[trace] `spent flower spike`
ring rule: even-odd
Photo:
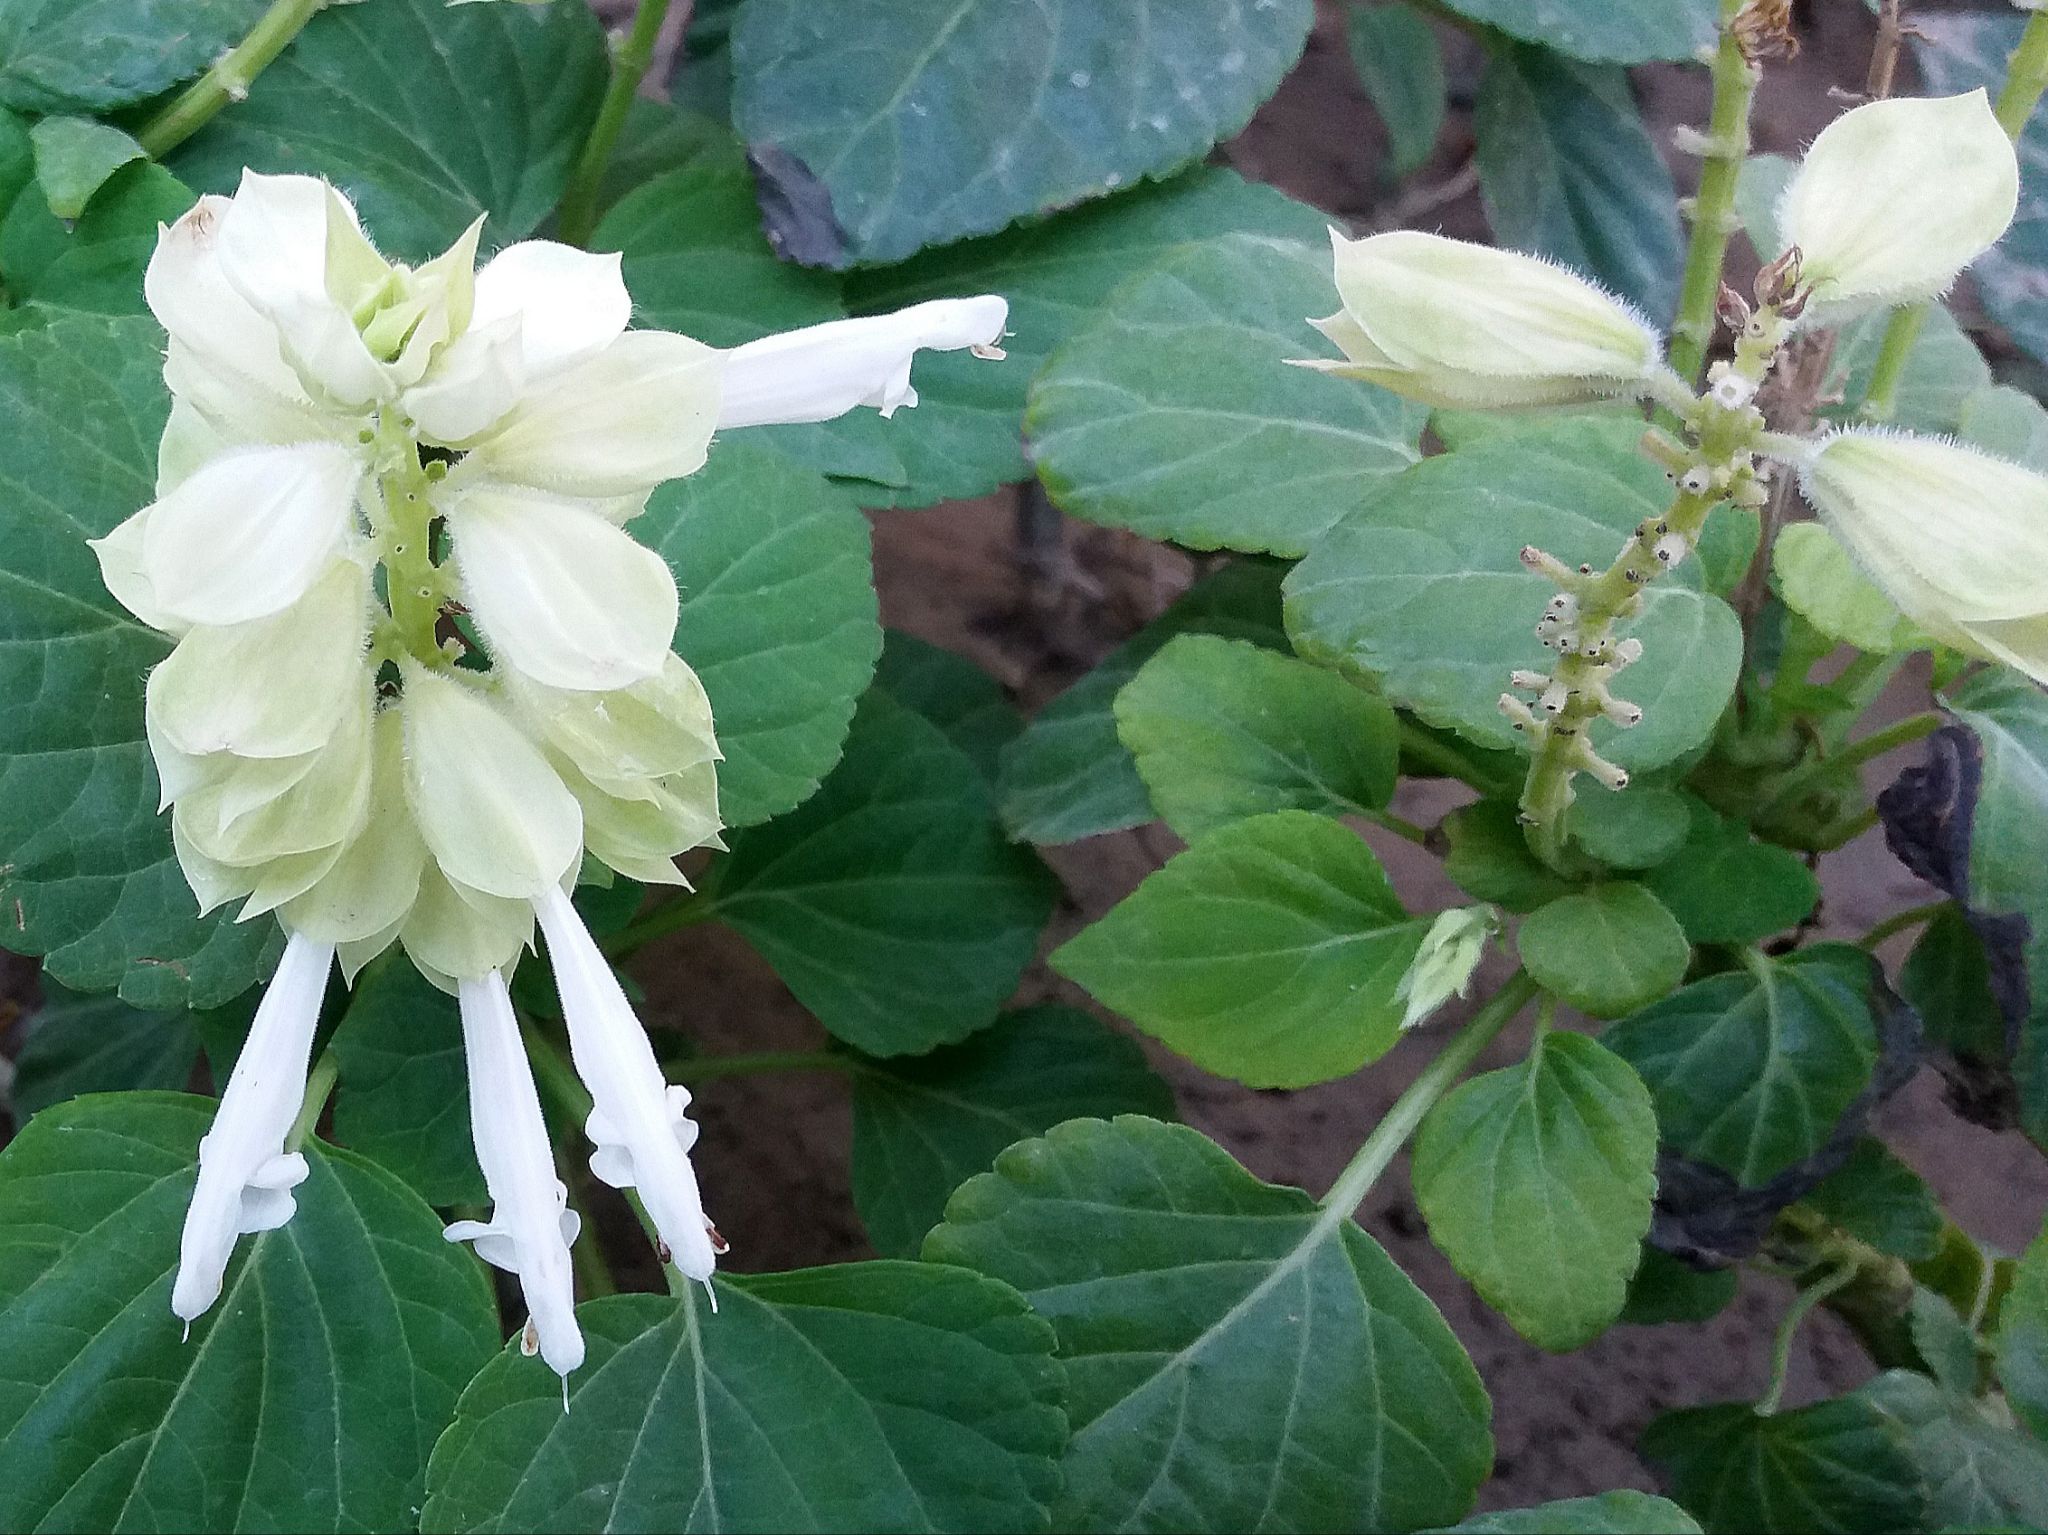
[[[668,565],[626,530],[656,486],[702,465],[715,429],[826,420],[862,405],[888,413],[917,402],[909,373],[918,350],[958,348],[997,358],[1008,306],[996,296],[926,302],[892,315],[833,322],[723,350],[668,332],[634,329],[618,257],[527,240],[476,266],[481,220],[438,258],[412,269],[380,255],[342,194],[315,177],[246,175],[233,198],[208,196],[160,235],[144,293],[169,336],[164,372],[174,403],[160,446],[157,498],[94,545],[107,586],[133,614],[178,642],[148,680],[146,721],[179,861],[204,910],[239,899],[244,920],[275,911],[290,940],[204,1146],[172,1305],[189,1323],[215,1301],[237,1236],[284,1223],[307,1163],[283,1143],[299,1114],[323,988],[337,959],[347,979],[396,941],[427,978],[460,998],[478,1155],[496,1211],[448,1231],[518,1277],[531,1311],[530,1346],[564,1376],[582,1360],[567,1253],[577,1228],[557,1178],[505,980],[541,923],[562,993],[575,1065],[592,1091],[595,1175],[641,1193],[668,1256],[707,1284],[722,1244],[706,1220],[688,1154],[697,1131],[568,896],[586,854],[637,880],[682,884],[675,857],[718,842],[717,742],[705,689],[672,647],[680,603]]]

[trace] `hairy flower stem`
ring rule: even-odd
[[[1733,209],[1739,174],[1749,152],[1751,110],[1760,70],[1747,56],[1736,24],[1747,0],[1721,0],[1720,37],[1712,66],[1713,96],[1707,136],[1699,145],[1704,151],[1700,183],[1693,205],[1691,235],[1670,351],[1670,365],[1688,384],[1697,385],[1715,323],[1715,307],[1728,245],[1739,222]]]
[[[672,0],[641,0],[629,32],[616,51],[609,85],[560,205],[559,230],[562,240],[580,246],[587,242],[596,225],[602,181],[635,96],[652,62],[655,45]]]
[[[2009,61],[2007,76],[1994,108],[1995,117],[2009,137],[2017,141],[2048,87],[2048,11],[2033,12]],[[1906,365],[1932,305],[1924,302],[1895,309],[1886,330],[1873,370],[1862,413],[1871,420],[1889,420],[1894,412]]]
[[[276,0],[239,44],[223,55],[209,69],[141,127],[136,134],[137,141],[149,156],[159,159],[184,142],[228,104],[244,100],[257,76],[283,51],[328,0]]]

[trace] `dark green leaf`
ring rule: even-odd
[[[105,590],[86,538],[101,535],[154,498],[156,445],[169,404],[160,381],[161,334],[151,322],[77,319],[0,340],[0,580],[0,934],[10,948],[43,955],[54,978],[82,990],[111,990],[146,1009],[217,1005],[245,989],[266,970],[281,942],[273,922],[234,923],[225,910],[203,920],[174,856],[143,726],[143,674],[169,651],[168,640],[135,622]]]
[[[206,68],[253,25],[265,8],[263,0],[112,0],[83,5],[79,0],[0,0],[0,103],[32,112],[97,111],[141,101]]]
[[[1580,59],[1627,64],[1666,59],[1689,60],[1714,39],[1717,0],[1445,0],[1451,10],[1521,39]]]
[[[27,1038],[16,1060],[11,1099],[17,1120],[36,1114],[52,1105],[84,1094],[131,1089],[179,1089],[185,1086],[198,1056],[198,1037],[188,1013],[139,1011],[115,997],[81,995],[45,982],[43,1004],[27,1022]]]
[[[1483,1297],[1531,1341],[1556,1352],[1589,1343],[1618,1318],[1651,1216],[1658,1129],[1649,1093],[1628,1065],[1590,1038],[1556,1031],[1546,1033],[1526,1061],[1467,1080],[1441,1101],[1421,1126],[1414,1150],[1413,1187],[1433,1239]]]
[[[1984,944],[1961,908],[1948,905],[1930,920],[1900,970],[1897,989],[1920,1017],[1930,1042],[1941,1046],[1962,1061],[1994,1065],[2004,1062],[2008,1054],[2007,1024],[1992,989],[1990,961]]]
[[[733,116],[763,176],[763,204],[772,237],[791,259],[834,267],[902,260],[922,247],[992,232],[1026,215],[1069,205],[1193,162],[1244,124],[1300,54],[1313,16],[1310,0],[1277,0],[1247,8],[1233,0],[1172,0],[1157,13],[1132,13],[1079,0],[1024,7],[997,0],[900,0],[847,18],[796,0],[751,0],[732,27]]]
[[[1003,1149],[1068,1119],[1134,1113],[1170,1120],[1175,1110],[1171,1088],[1151,1071],[1138,1044],[1074,1008],[1046,1005],[1018,1011],[962,1044],[920,1056],[865,1062],[854,1076],[852,1176],[854,1201],[875,1248],[886,1256],[914,1256],[925,1235],[941,1219],[948,1196],[966,1179],[989,1169]]]
[[[1613,1018],[1649,1004],[1682,982],[1690,959],[1690,946],[1676,919],[1649,891],[1634,883],[1608,883],[1569,895],[1538,908],[1525,919],[1517,934],[1518,953],[1531,976],[1560,999],[1594,1017]]]
[[[924,1248],[927,1260],[963,1263],[1016,1285],[1056,1330],[1074,1433],[1065,1460],[1066,1492],[1055,1522],[1067,1529],[1410,1529],[1462,1516],[1491,1459],[1488,1403],[1476,1372],[1437,1311],[1344,1209],[1320,1209],[1300,1191],[1262,1184],[1195,1131],[1127,1116],[1113,1123],[1079,1120],[1004,1152],[995,1171],[962,1187]]]
[[[1476,157],[1488,219],[1500,244],[1549,256],[1600,281],[1660,321],[1675,308],[1683,250],[1672,177],[1634,102],[1625,72],[1573,62],[1543,48],[1510,46],[1492,53],[1475,107]]]
[[[1739,1284],[1738,1270],[1728,1268],[1700,1270],[1653,1247],[1645,1246],[1619,1319],[1624,1324],[1643,1325],[1704,1322],[1715,1316],[1734,1298]]]
[[[1154,814],[1132,757],[1117,737],[1113,700],[1146,661],[1177,633],[1220,633],[1284,650],[1287,641],[1280,625],[1280,565],[1247,560],[1227,566],[1199,582],[1163,614],[1044,707],[1002,755],[998,785],[1003,821],[1019,839],[1044,844],[1062,843],[1143,824]]]
[[[1542,670],[1550,657],[1533,632],[1554,588],[1515,559],[1516,550],[1530,542],[1569,564],[1591,561],[1604,568],[1640,522],[1664,512],[1671,488],[1663,475],[1604,425],[1574,423],[1519,432],[1425,462],[1377,488],[1364,505],[1324,537],[1286,580],[1288,631],[1303,656],[1375,674],[1391,701],[1486,747],[1516,747],[1522,740],[1498,709],[1511,670]],[[1625,732],[1597,720],[1590,730],[1595,749],[1635,773],[1669,762],[1707,739],[1733,688],[1741,660],[1740,624],[1725,603],[1700,591],[1697,562],[1689,562],[1645,591],[1643,614],[1630,628],[1644,646],[1644,658],[1618,677],[1615,690],[1644,709],[1643,723]]]
[[[1844,945],[1822,945],[1776,960],[1753,955],[1749,969],[1701,980],[1606,1031],[1603,1042],[1636,1067],[1654,1095],[1663,1140],[1682,1154],[1716,1165],[1750,1188],[1817,1151],[1870,1078],[1879,1048],[1869,998],[1872,963],[1862,952]]]
[[[1404,1009],[1395,989],[1415,956],[1429,923],[1406,913],[1370,848],[1349,827],[1307,812],[1286,810],[1255,817],[1212,832],[1148,877],[1133,894],[1054,953],[1051,965],[1103,1003],[1205,1069],[1258,1087],[1297,1087],[1346,1075],[1392,1048]]]
[[[589,1352],[565,1411],[554,1377],[508,1348],[464,1391],[455,1421],[437,1448],[422,1526],[429,1531],[581,1531],[599,1529],[790,1532],[1043,1530],[1058,1483],[1056,1461],[1065,1437],[1050,1332],[1009,1288],[963,1272],[914,1263],[876,1262],[720,1281],[717,1313],[697,1296],[617,1295],[578,1308]]]
[[[1347,20],[1350,55],[1389,137],[1391,176],[1401,179],[1418,169],[1431,155],[1443,124],[1448,87],[1441,50],[1431,23],[1406,4],[1375,3],[1352,6]]]
[[[1443,823],[1449,846],[1444,865],[1446,874],[1475,899],[1496,903],[1512,911],[1527,912],[1573,892],[1574,887],[1536,859],[1529,847],[1516,805],[1512,801],[1488,798],[1450,813]]]
[[[265,69],[245,101],[222,113],[169,160],[172,170],[202,192],[233,192],[244,169],[322,175],[349,191],[380,249],[414,261],[439,253],[482,213],[491,215],[485,246],[507,243],[534,231],[558,200],[604,89],[607,70],[603,30],[586,7],[577,5],[445,4],[443,0],[376,0],[367,4],[330,6],[314,17],[284,55]]]
[[[41,321],[71,310],[117,317],[144,314],[143,273],[157,242],[159,226],[177,220],[195,201],[192,191],[155,163],[137,161],[114,172],[72,228],[65,228],[39,200],[23,198],[0,230],[0,263],[12,294],[25,303],[12,314]]]
[[[1275,809],[1294,808],[1335,816],[1383,809],[1393,794],[1397,769],[1397,722],[1387,702],[1336,675],[1245,640],[1189,633],[1172,639],[1116,697],[1118,737],[1132,754],[1153,806],[1174,831],[1189,841],[1209,830]]]
[[[1749,944],[1796,925],[1810,914],[1820,898],[1819,880],[1802,859],[1787,849],[1754,840],[1745,826],[1719,818],[1703,804],[1693,803],[1691,831],[1676,855],[1643,876],[1646,884],[1675,916],[1692,942],[1702,944]]]
[[[2048,1449],[1989,1419],[1979,1404],[1943,1391],[1924,1376],[1912,1371],[1892,1369],[1857,1393],[1903,1430],[1906,1451],[1919,1470],[1928,1499],[1928,1527],[1946,1530],[2048,1528]]]
[[[1057,503],[1072,515],[1194,547],[1298,555],[1354,505],[1361,490],[1414,464],[1425,411],[1369,385],[1287,365],[1293,359],[1328,355],[1329,347],[1306,320],[1337,307],[1327,246],[1252,235],[1228,235],[1176,255],[1119,289],[1091,322],[1066,341],[1033,383],[1027,426],[1041,478]]]
[[[1699,1526],[1682,1509],[1664,1499],[1631,1490],[1620,1490],[1592,1496],[1558,1501],[1526,1508],[1476,1515],[1435,1535],[1699,1535]]]
[[[917,1053],[961,1039],[992,1022],[1028,964],[1054,901],[1055,884],[1033,854],[1006,841],[976,765],[936,727],[877,690],[861,701],[840,763],[818,793],[797,811],[732,839],[732,855],[714,864],[703,886],[712,912],[749,938],[795,994],[836,1036],[875,1055]]]
[[[221,1298],[184,1343],[168,1303],[198,1142],[210,1123],[207,1101],[164,1093],[126,1093],[81,1099],[39,1115],[0,1159],[0,1335],[8,1339],[8,1366],[0,1375],[0,1525],[10,1529],[349,1530],[411,1528],[423,1493],[428,1452],[454,1412],[457,1394],[498,1345],[498,1321],[481,1268],[444,1238],[435,1214],[390,1173],[352,1154],[309,1141],[310,1177],[296,1191],[298,1212],[285,1227],[243,1239]],[[522,1361],[553,1393],[555,1379],[536,1361]]]
[[[1944,1219],[1939,1205],[1925,1183],[1878,1140],[1866,1136],[1855,1144],[1846,1163],[1801,1198],[1802,1202],[1865,1242],[1911,1263],[1935,1256]]]
[[[902,631],[891,630],[886,635],[875,681],[890,696],[939,727],[977,765],[987,783],[995,783],[1002,751],[1021,734],[1024,724],[999,683],[971,661]]]

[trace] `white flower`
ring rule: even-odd
[[[1783,195],[1778,219],[1783,240],[1800,251],[1800,282],[1820,323],[1833,325],[1871,309],[1936,297],[2007,231],[2017,208],[2019,169],[2014,148],[1982,90],[1947,98],[1896,98],[1866,103],[1837,118],[1816,138]]]
[[[1008,306],[1001,298],[985,296],[968,299],[932,300],[880,317],[829,322],[743,344],[729,353],[724,366],[719,428],[728,429],[764,424],[823,422],[861,406],[876,408],[885,417],[918,401],[910,382],[912,358],[920,349],[972,349],[979,355],[999,357]]]
[[[463,1220],[450,1225],[444,1234],[449,1241],[471,1240],[482,1259],[517,1276],[530,1313],[526,1352],[538,1352],[552,1370],[565,1377],[581,1365],[586,1350],[575,1314],[570,1249],[581,1227],[578,1215],[567,1208],[567,1189],[555,1174],[552,1151],[535,1086],[504,979],[494,970],[480,979],[461,981],[459,994],[475,1150],[495,1207],[490,1221]]]
[[[218,1296],[238,1236],[280,1227],[295,1213],[293,1189],[309,1175],[304,1154],[283,1148],[304,1096],[312,1044],[333,959],[333,947],[294,934],[266,992],[219,1103],[213,1125],[200,1143],[198,1178],[181,1236],[180,1259],[171,1299],[172,1312],[188,1324],[209,1309]]]
[[[1336,284],[1343,307],[1335,316],[1311,322],[1346,353],[1346,362],[1306,360],[1299,365],[1371,382],[1440,408],[1502,408],[1568,403],[1606,395],[1644,392],[1662,369],[1661,342],[1653,328],[1632,308],[1564,268],[1532,256],[1404,230],[1351,241],[1332,229]]]
[[[1416,956],[1396,987],[1396,999],[1407,1003],[1400,1027],[1403,1032],[1423,1022],[1453,996],[1465,996],[1473,975],[1484,956],[1487,942],[1499,929],[1498,913],[1488,905],[1452,909],[1440,913],[1426,934]]]

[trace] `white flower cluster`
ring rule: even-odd
[[[634,330],[618,259],[539,240],[514,245],[476,267],[481,220],[444,254],[414,269],[385,260],[361,231],[353,207],[323,180],[247,174],[234,198],[207,197],[161,237],[145,281],[148,303],[170,336],[164,375],[175,403],[159,451],[158,499],[95,544],[108,587],[139,618],[178,640],[147,682],[147,724],[181,864],[204,909],[240,898],[244,920],[274,910],[291,937],[203,1148],[172,1306],[188,1322],[214,1302],[237,1235],[283,1223],[306,1164],[282,1146],[302,1095],[319,1004],[337,957],[348,977],[394,941],[462,1006],[477,1149],[497,1211],[449,1231],[522,1278],[538,1349],[564,1374],[581,1361],[567,1253],[574,1236],[504,979],[540,925],[559,986],[575,1064],[597,1106],[588,1124],[596,1176],[639,1191],[670,1256],[689,1276],[708,1281],[716,1256],[691,1169],[687,1092],[667,1086],[625,995],[567,899],[586,853],[638,881],[681,883],[673,858],[717,840],[716,745],[705,690],[672,648],[679,597],[668,565],[624,530],[657,485],[701,466],[715,428],[827,419],[859,405],[911,405],[910,360],[920,347],[996,349],[1007,315],[1000,298],[936,301],[881,318],[824,325],[725,351],[667,332]]]

